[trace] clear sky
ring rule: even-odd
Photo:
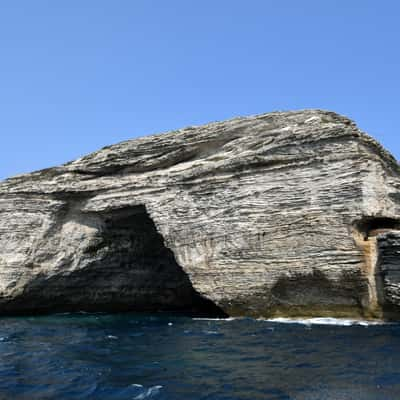
[[[400,159],[400,0],[109,0],[0,0],[0,179],[20,173],[56,165],[70,160],[109,144],[139,136],[217,120],[272,111],[311,108],[329,109],[351,117],[366,131],[381,141],[396,157]]]

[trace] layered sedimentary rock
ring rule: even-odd
[[[400,216],[400,169],[395,159],[374,140],[358,130],[352,121],[334,113],[316,110],[293,112],[278,112],[195,127],[123,142],[103,149],[65,165],[12,178],[0,183],[0,313],[14,313],[83,310],[181,311],[221,315],[319,315],[381,317],[398,317],[400,306],[399,224]]]

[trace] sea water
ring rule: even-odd
[[[246,399],[345,400],[400,399],[400,324],[375,324],[359,321],[327,319],[296,320],[202,319],[169,315],[101,314],[67,314],[37,317],[0,318],[0,399],[94,399],[221,400]]]

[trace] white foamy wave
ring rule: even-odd
[[[163,386],[159,385],[153,386],[149,388],[145,389],[142,385],[135,384],[131,386],[134,387],[140,390],[144,390],[141,393],[134,397],[133,396],[133,400],[139,400],[150,399],[156,397],[160,392]]]
[[[118,337],[113,335],[107,335],[107,338],[113,340],[118,340]]]
[[[364,326],[382,325],[387,324],[383,321],[378,321],[360,320],[354,319],[332,318],[328,317],[322,318],[285,318],[282,317],[278,318],[267,319],[263,321],[282,323],[296,324],[311,325],[324,325],[347,326],[351,326],[355,325]]]

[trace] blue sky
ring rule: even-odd
[[[311,108],[329,109],[349,116],[363,129],[381,141],[399,159],[400,145],[398,128],[400,117],[400,2],[393,0],[273,0],[125,0],[34,0],[0,0],[0,131],[1,136],[0,179],[65,162],[109,144],[143,135],[234,117],[271,111]]]

